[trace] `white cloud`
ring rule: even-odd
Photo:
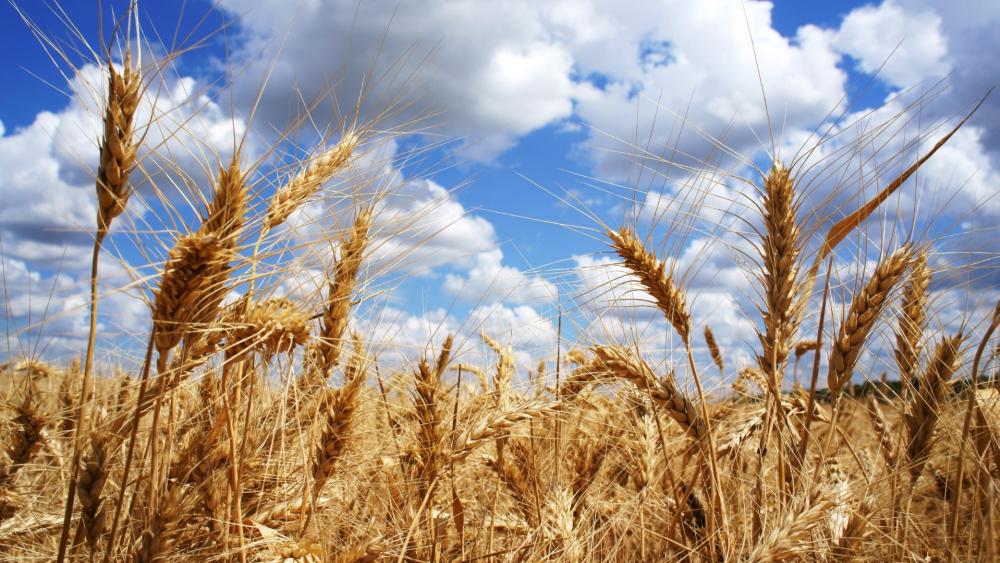
[[[943,75],[951,89],[934,103],[918,106],[880,135],[868,137],[861,154],[879,151],[861,175],[842,157],[858,153],[858,137],[905,108],[896,100],[872,115],[852,114],[834,129],[840,133],[802,163],[832,163],[843,175],[818,167],[808,172],[809,204],[824,202],[848,210],[917,154],[903,146],[936,120],[945,123],[992,84],[1000,69],[995,56],[1000,9],[988,2],[973,11],[939,1],[893,0],[852,10],[836,30],[804,25],[789,39],[771,27],[771,3],[753,2],[709,1],[693,9],[685,2],[534,1],[476,2],[469,0],[402,3],[394,11],[351,0],[312,0],[294,5],[278,0],[221,0],[240,25],[233,57],[236,107],[248,110],[269,69],[273,67],[256,121],[257,132],[280,130],[302,114],[297,100],[317,101],[316,122],[339,112],[350,114],[364,80],[363,115],[393,109],[393,124],[419,129],[427,123],[406,121],[435,111],[440,133],[461,137],[463,155],[488,161],[514,146],[520,138],[545,126],[590,127],[581,146],[599,180],[636,180],[633,144],[681,164],[720,170],[708,181],[689,182],[690,176],[655,159],[643,160],[644,174],[661,173],[640,203],[639,219],[661,227],[696,210],[698,235],[676,251],[697,319],[709,319],[721,344],[733,354],[748,341],[749,320],[758,322],[737,252],[750,249],[737,235],[726,235],[713,246],[703,234],[747,229],[754,195],[745,184],[721,178],[724,172],[750,173],[727,150],[754,159],[770,148],[768,121],[758,80],[759,68],[780,157],[790,159],[845,94],[845,52],[869,73],[903,40],[880,77],[892,88]],[[487,325],[530,348],[528,336],[547,346],[551,324],[533,306],[546,302],[554,289],[549,280],[506,264],[493,223],[467,209],[468,201],[429,178],[405,178],[393,158],[398,147],[386,142],[382,154],[357,164],[357,174],[376,173],[386,194],[376,216],[370,261],[374,273],[401,280],[422,275],[461,300],[488,304],[473,310],[471,324]],[[4,256],[21,264],[20,284],[53,281],[70,304],[84,304],[89,238],[94,216],[93,176],[103,83],[99,67],[89,65],[73,78],[67,108],[39,114],[31,125],[13,132],[0,128],[0,194],[9,204],[0,209]],[[996,155],[1000,142],[1000,104],[991,103],[921,170],[919,190],[906,186],[884,211],[882,226],[896,213],[905,218],[959,220],[971,226],[966,245],[946,241],[959,251],[992,247],[998,216]],[[202,177],[243,130],[199,81],[187,76],[166,79],[156,88],[162,106],[147,139],[160,157]],[[656,312],[609,258],[576,257],[580,310],[600,318],[595,326],[620,323],[622,334],[637,330],[661,342],[668,331]],[[289,221],[291,239],[325,245],[298,257],[297,280],[287,280],[285,290],[316,297],[332,250],[328,235],[344,225],[346,192],[333,190],[327,200],[310,204]],[[443,309],[420,315],[398,310],[389,326],[407,351],[420,351],[436,328],[475,335]],[[25,293],[15,289],[10,314],[25,316]],[[133,204],[129,211],[141,222],[142,205]],[[66,330],[77,335],[82,312]],[[324,95],[334,90],[338,109]],[[59,263],[65,275],[51,278]],[[105,311],[118,312],[111,298]]]
[[[400,267],[421,273],[428,273],[431,269],[448,264],[466,266],[473,264],[476,254],[494,249],[497,243],[494,226],[485,219],[468,212],[454,194],[432,180],[417,179],[408,181],[389,194],[376,214],[376,239],[373,260],[391,262]]]
[[[941,30],[941,17],[931,10],[908,10],[891,0],[887,0],[876,6],[867,5],[852,10],[844,19],[839,29],[832,35],[831,43],[834,48],[856,59],[862,71],[872,75],[885,63],[879,74],[882,80],[894,86],[905,87],[912,86],[923,80],[944,77],[950,70],[947,41]]]
[[[775,129],[814,124],[839,103],[844,91],[845,74],[836,66],[839,58],[819,29],[807,26],[800,29],[794,41],[784,38],[770,26],[770,3],[746,3],[748,21],[741,10],[729,2],[700,3],[698,10],[687,9],[683,3],[665,3],[645,7],[636,14],[626,5],[607,5],[605,15],[629,32],[614,46],[603,44],[604,49],[616,48],[631,54],[631,61],[617,61],[620,66],[591,68],[609,79],[606,84],[590,82],[580,86],[577,114],[595,129],[584,145],[592,153],[599,174],[623,177],[629,172],[628,161],[618,153],[634,143],[664,158],[701,167],[706,159],[719,159],[719,153],[707,136],[717,136],[740,154],[753,154],[768,137],[768,123],[757,75],[759,67]],[[661,64],[644,64],[641,55],[643,43],[661,46],[665,53],[656,55]],[[748,24],[753,35],[753,44],[748,37]]]
[[[555,356],[556,330],[551,319],[528,305],[509,307],[499,305],[485,305],[474,308],[462,321],[443,309],[436,309],[419,314],[413,314],[391,307],[380,308],[357,324],[363,333],[375,339],[371,347],[380,360],[403,369],[412,368],[419,357],[430,352],[437,353],[446,337],[452,335],[455,339],[453,358],[455,362],[468,363],[488,369],[496,360],[492,352],[482,343],[479,334],[483,331],[502,345],[511,345],[519,368],[522,374],[528,369],[534,369],[537,362],[544,359],[550,360]]]
[[[4,285],[4,295],[0,307],[0,312],[9,324],[6,343],[0,354],[14,356],[30,356],[38,344],[44,347],[43,356],[50,359],[83,354],[81,344],[88,334],[89,286],[87,280],[64,273],[46,273],[21,260],[2,257],[0,268]],[[130,278],[125,270],[109,257],[101,267],[99,318],[98,329],[106,346],[102,354],[111,352],[111,348],[117,345],[139,347],[148,329],[149,311],[136,290],[128,287]]]
[[[572,57],[563,44],[555,40],[549,13],[559,8],[565,14],[569,2],[546,6],[528,0],[490,3],[469,1],[417,3],[402,3],[390,9],[372,4],[358,4],[352,0],[325,0],[292,5],[282,0],[224,0],[220,6],[237,16],[245,34],[234,56],[236,66],[247,69],[237,80],[237,98],[246,105],[254,99],[263,76],[273,67],[259,114],[266,123],[289,123],[300,109],[289,100],[323,98],[333,86],[343,108],[351,108],[364,88],[363,111],[371,115],[389,107],[404,108],[406,117],[440,113],[446,134],[466,138],[467,155],[487,159],[510,147],[523,134],[570,115],[572,108]]]
[[[515,304],[545,303],[554,301],[557,296],[557,291],[554,285],[541,277],[527,274],[516,268],[502,265],[503,253],[498,247],[476,255],[472,266],[465,275],[447,274],[445,278],[444,289],[465,301],[478,302],[507,302]]]

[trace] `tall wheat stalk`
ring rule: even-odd
[[[132,64],[131,50],[127,49],[121,73],[109,58],[107,62],[108,84],[106,108],[103,120],[103,134],[95,183],[98,203],[97,226],[91,261],[89,331],[74,439],[74,451],[63,524],[56,562],[62,563],[65,558],[77,484],[77,476],[81,453],[81,428],[89,415],[89,401],[97,327],[97,292],[99,257],[103,242],[114,219],[123,212],[131,193],[129,177],[136,163],[138,143],[134,135],[134,118],[139,105],[142,80],[140,70]]]
[[[686,350],[691,375],[696,387],[701,411],[701,417],[704,422],[707,451],[703,447],[702,451],[709,461],[714,500],[713,505],[714,511],[718,513],[719,523],[725,529],[727,520],[724,497],[722,491],[716,456],[717,448],[708,412],[707,401],[695,363],[691,340],[691,317],[689,313],[684,290],[666,273],[666,264],[649,251],[631,230],[623,228],[619,232],[608,231],[608,235],[616,252],[623,260],[627,269],[637,277],[641,285],[653,298],[657,306],[681,338]],[[709,518],[710,536],[714,536],[716,523],[713,516]]]

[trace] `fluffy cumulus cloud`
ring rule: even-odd
[[[943,37],[946,48],[945,60],[950,61],[951,74],[946,78],[950,91],[936,106],[938,112],[954,114],[967,112],[970,103],[982,96],[995,85],[1000,72],[1000,59],[992,55],[1000,48],[1000,36],[996,31],[1000,21],[1000,4],[986,0],[971,0],[963,2],[949,2],[941,0],[893,0],[908,14],[923,14],[932,13],[940,18],[940,33]],[[972,122],[983,130],[982,146],[989,155],[994,168],[1000,167],[1000,104],[994,96],[979,111]],[[920,42],[920,37],[907,36],[906,40]]]
[[[352,108],[360,97],[368,116],[392,107],[400,111],[403,119],[444,111],[447,134],[468,137],[466,154],[487,159],[512,146],[517,137],[571,114],[574,85],[571,79],[573,59],[566,45],[553,36],[550,8],[527,0],[487,3],[466,0],[455,2],[403,3],[392,7],[342,0],[289,3],[279,0],[225,0],[219,4],[236,16],[244,32],[243,43],[235,55],[236,63],[246,69],[237,83],[237,93],[245,104],[254,98],[264,75],[270,76],[261,107],[261,120],[285,124],[301,110],[294,100],[321,100],[333,90],[344,108]]]
[[[511,346],[522,379],[527,370],[535,368],[539,361],[553,361],[556,347],[557,331],[552,319],[528,305],[508,306],[496,304],[477,306],[461,319],[443,308],[416,314],[392,307],[377,307],[371,315],[358,321],[358,328],[372,337],[372,352],[388,364],[404,368],[411,367],[415,359],[439,351],[446,337],[454,337],[454,358],[456,362],[471,364],[487,370],[496,361],[495,354],[483,344],[479,334],[484,333],[503,346]]]
[[[672,117],[688,111],[687,119],[711,135],[720,135],[734,119],[740,124],[729,143],[741,150],[753,143],[767,123],[757,77],[754,46],[773,109],[789,127],[815,121],[836,105],[843,93],[844,72],[837,68],[839,57],[822,31],[807,25],[791,40],[771,28],[770,3],[748,2],[745,13],[724,0],[703,3],[695,10],[677,0],[652,3],[593,1],[534,2],[518,0],[489,3],[467,1],[400,4],[395,10],[343,0],[303,2],[290,9],[288,3],[271,0],[225,0],[220,4],[237,18],[244,35],[234,57],[243,71],[236,90],[246,104],[255,99],[265,75],[269,78],[259,111],[265,121],[284,124],[301,110],[294,100],[321,100],[334,91],[339,108],[352,108],[359,98],[370,116],[390,107],[407,117],[435,112],[447,133],[466,139],[466,155],[488,159],[513,146],[520,136],[572,116],[595,128],[587,147],[599,161],[613,139],[630,140],[654,127],[653,151],[666,145]],[[696,156],[711,143],[694,134],[685,152]],[[653,121],[658,108],[667,108],[659,118],[664,125]]]
[[[943,77],[951,70],[946,39],[942,33],[940,16],[931,9],[908,10],[891,0],[887,0],[878,6],[866,5],[852,11],[844,19],[839,29],[834,32],[831,43],[834,48],[856,59],[862,71],[872,74],[878,72],[882,79],[895,86],[911,86],[925,79]]]
[[[513,267],[503,265],[503,252],[498,248],[476,254],[474,264],[465,275],[448,274],[445,279],[444,289],[465,301],[508,302],[517,304],[550,302],[555,300],[557,293],[556,287],[550,282],[539,276],[533,276]]]

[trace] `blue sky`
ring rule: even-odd
[[[323,99],[314,112],[317,123],[336,122],[334,107],[351,107],[364,83],[363,119],[396,102],[408,108],[379,126],[396,127],[419,115],[422,134],[402,136],[381,149],[383,158],[442,141],[418,166],[401,166],[397,196],[387,201],[385,217],[419,215],[422,227],[441,236],[423,245],[388,245],[412,258],[386,275],[386,290],[361,309],[355,324],[393,346],[412,352],[447,332],[459,332],[470,344],[479,328],[513,344],[525,365],[552,356],[558,306],[566,312],[566,335],[582,340],[626,337],[661,346],[670,333],[656,315],[629,305],[598,227],[635,224],[677,268],[689,285],[696,317],[710,324],[736,365],[752,357],[755,296],[739,258],[754,192],[722,172],[753,177],[750,168],[712,149],[716,137],[748,160],[766,166],[770,146],[768,123],[774,128],[779,155],[789,160],[798,148],[817,146],[808,133],[823,125],[840,134],[815,152],[801,172],[811,189],[806,205],[827,204],[832,216],[869,194],[936,138],[1000,78],[1000,62],[984,54],[1000,51],[1000,9],[991,3],[896,0],[877,2],[657,2],[553,1],[383,3],[348,0],[191,2],[140,2],[142,28],[153,53],[200,44],[177,60],[156,86],[166,104],[175,103],[191,130],[216,132],[197,150],[179,134],[180,168],[201,171],[232,149],[226,131],[247,127],[252,154],[281,141],[276,133],[302,113],[300,99]],[[23,12],[71,57],[56,66],[11,5],[0,6],[0,47],[6,58],[0,69],[0,169],[7,169],[0,181],[0,240],[3,244],[8,345],[0,355],[20,355],[38,334],[22,330],[44,314],[47,294],[57,296],[42,333],[53,352],[73,351],[86,333],[87,228],[93,188],[85,173],[96,157],[94,97],[101,78],[81,39],[98,46],[99,18],[93,2],[71,2],[56,10],[25,1]],[[993,242],[999,211],[1000,106],[995,96],[919,177],[919,188],[900,195],[844,259],[853,265],[877,256],[878,238],[914,230],[939,243],[941,261],[979,265],[939,288],[941,302],[962,302],[974,310],[991,306],[996,284],[982,282],[996,266]],[[110,337],[102,352],[112,356],[143,338],[146,320],[133,273],[163,252],[144,253],[127,234],[119,234],[118,263],[108,259],[102,322]],[[314,244],[342,220],[337,203],[318,202],[285,237],[288,243]],[[322,295],[304,290],[322,273],[323,261],[306,252],[307,274],[274,282],[276,292],[289,292],[314,305]],[[641,148],[686,165],[718,167],[699,174],[635,156]],[[103,2],[105,30],[128,3]],[[673,224],[689,218],[691,236],[662,238]],[[266,75],[269,79],[253,121],[249,113]],[[293,139],[308,144],[318,139],[308,126]],[[755,58],[769,105],[765,113]],[[942,316],[939,324],[951,326],[962,319]],[[869,159],[853,168],[851,154]],[[985,291],[970,299],[969,286]]]

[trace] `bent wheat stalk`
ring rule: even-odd
[[[106,107],[103,121],[104,131],[100,150],[98,170],[95,183],[98,202],[97,226],[91,263],[89,329],[79,407],[73,439],[74,450],[63,524],[57,556],[57,562],[62,563],[65,557],[76,490],[81,453],[81,433],[79,428],[85,424],[89,409],[89,390],[91,383],[97,324],[97,282],[99,259],[103,241],[109,230],[113,220],[123,212],[131,193],[129,176],[136,162],[138,143],[134,136],[134,120],[139,101],[142,81],[140,70],[132,65],[131,51],[127,49],[121,74],[108,59],[108,86]]]

